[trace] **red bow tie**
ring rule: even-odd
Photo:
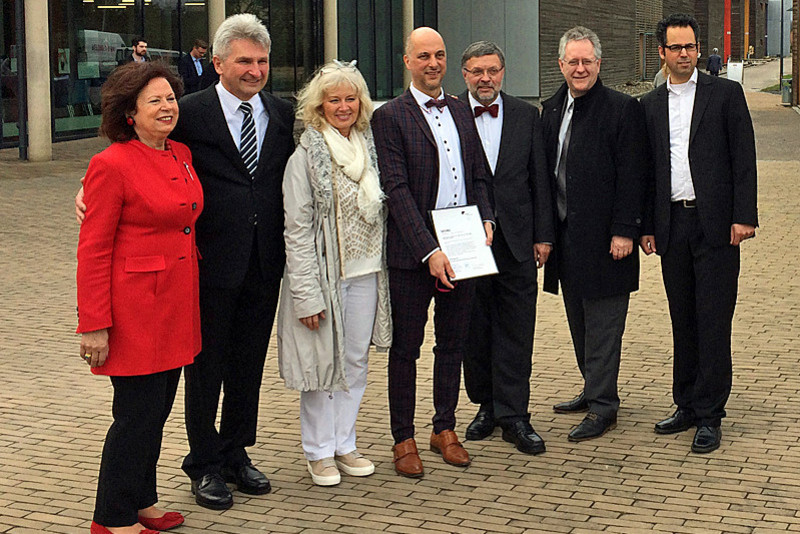
[[[432,99],[428,100],[424,105],[428,108],[435,106],[440,110],[447,105],[447,101],[443,98],[438,100]]]
[[[488,112],[494,119],[498,116],[499,108],[499,104],[493,104],[487,107],[483,106],[476,106],[474,109],[474,113],[476,118],[481,116],[484,112]]]

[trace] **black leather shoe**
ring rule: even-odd
[[[259,471],[251,464],[245,464],[235,468],[223,467],[222,474],[226,482],[235,484],[239,492],[252,495],[262,495],[271,492],[271,484],[265,475]]]
[[[691,450],[696,453],[709,453],[719,448],[721,440],[721,428],[718,426],[698,426],[692,443]]]
[[[523,453],[536,455],[542,453],[546,450],[544,441],[535,431],[528,421],[517,421],[508,426],[503,426],[502,438],[506,441],[515,445],[518,450]]]
[[[225,510],[230,508],[233,504],[233,497],[224,480],[221,475],[214,473],[204,475],[201,479],[192,480],[191,487],[192,494],[194,494],[196,503],[202,507],[214,510]]]
[[[572,430],[568,436],[568,440],[572,442],[578,442],[587,440],[597,438],[603,435],[607,432],[616,428],[616,415],[612,418],[606,418],[590,411],[584,418],[581,423]]]
[[[694,413],[690,410],[678,408],[673,415],[655,424],[654,431],[658,434],[670,434],[682,432],[690,428],[695,425],[696,421]]]
[[[553,406],[553,412],[562,414],[569,413],[574,413],[587,411],[589,407],[588,402],[585,398],[583,390],[580,394],[573,399],[568,401],[559,403]]]
[[[481,408],[477,413],[474,419],[468,426],[465,433],[466,440],[482,440],[491,435],[497,425],[492,412]]]

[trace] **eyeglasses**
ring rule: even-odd
[[[664,48],[669,50],[674,53],[680,53],[684,49],[689,53],[697,51],[698,47],[698,43],[688,43],[686,44],[682,44],[664,45],[663,49]]]
[[[357,60],[353,60],[349,62],[343,62],[337,59],[333,59],[331,64],[320,69],[320,74],[326,74],[341,70],[352,72],[356,71]]]
[[[586,58],[581,60],[577,59],[573,59],[565,62],[569,67],[574,68],[578,67],[581,63],[585,68],[588,68],[598,61],[595,57],[591,59]]]
[[[476,68],[471,70],[464,67],[463,70],[471,75],[479,78],[484,76],[485,73],[491,78],[496,77],[502,70],[503,72],[504,67],[496,68],[497,67],[492,67],[488,69],[484,69]]]

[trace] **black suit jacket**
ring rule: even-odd
[[[555,243],[555,214],[550,180],[548,174],[538,109],[525,101],[501,92],[504,109],[501,140],[495,172],[491,179],[490,196],[497,224],[503,235],[514,258],[519,262],[533,260],[533,243]],[[458,98],[469,104],[468,92],[464,91]],[[486,173],[491,174],[491,169],[486,161]]]
[[[215,83],[218,77],[213,65],[208,62],[205,58],[201,59],[202,70],[202,75],[198,75],[193,59],[192,54],[184,54],[180,59],[178,63],[178,72],[184,84],[184,94],[190,94],[206,88]]]
[[[202,285],[224,288],[233,288],[241,283],[247,271],[255,232],[262,272],[269,277],[280,277],[285,263],[283,232],[282,178],[287,160],[294,150],[293,131],[294,118],[291,104],[264,91],[260,95],[270,118],[263,142],[255,178],[251,178],[230,134],[215,87],[211,86],[204,90],[180,99],[180,118],[171,137],[188,145],[192,152],[193,162],[204,190],[205,206],[196,226],[198,248],[201,256],[200,267],[200,281]]]
[[[598,298],[612,296],[638,290],[639,266],[637,242],[642,222],[643,194],[649,167],[647,138],[642,107],[636,99],[605,87],[599,79],[588,93],[575,100],[571,136],[567,161],[567,221],[577,249],[571,252],[581,270],[572,274],[582,298]],[[552,98],[543,102],[542,122],[549,177],[556,193],[556,167],[559,133],[567,90],[565,82]],[[620,260],[614,260],[609,252],[612,236],[630,237],[634,240],[633,253]],[[551,292],[558,291],[558,260],[546,262],[544,289]],[[568,253],[555,246],[555,254]]]
[[[429,126],[409,89],[400,96],[390,101],[376,110],[372,120],[372,125],[383,189],[388,198],[389,216],[387,231],[387,259],[389,267],[404,269],[419,269],[422,265],[421,260],[438,246],[428,211],[435,209],[439,179],[439,159],[437,146]],[[470,108],[466,104],[446,94],[447,105],[458,129],[468,203],[477,205],[483,220],[494,220],[488,196],[488,176],[483,153]]]
[[[700,223],[704,234],[712,246],[724,246],[730,242],[730,226],[735,223],[758,226],[756,199],[757,195],[757,176],[754,131],[741,84],[699,72],[689,139],[689,161]],[[644,234],[655,235],[656,247],[659,254],[664,254],[669,248],[671,185],[671,171],[668,92],[666,83],[642,98],[655,171],[649,183],[645,214]]]

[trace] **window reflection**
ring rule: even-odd
[[[0,141],[0,147],[13,146],[18,140],[18,110],[19,106],[18,89],[18,70],[16,32],[15,1],[4,1],[0,13],[0,130],[2,130],[2,137]]]

